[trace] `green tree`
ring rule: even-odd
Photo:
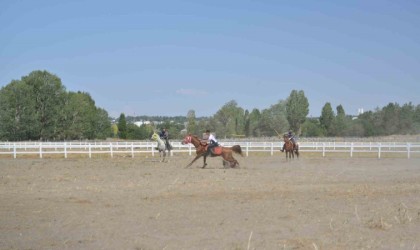
[[[298,91],[296,90],[292,90],[292,91],[286,102],[286,105],[287,119],[292,130],[299,135],[301,131],[301,124],[303,124],[309,112],[309,103],[305,95],[303,90]]]
[[[40,140],[48,140],[61,139],[62,134],[60,132],[60,121],[63,120],[63,110],[66,92],[64,87],[61,82],[61,79],[54,75],[46,71],[33,71],[27,76],[22,77],[22,81],[31,88],[31,95],[26,98],[32,98],[35,102],[35,111],[34,115],[37,122],[33,126],[39,129],[38,136]]]
[[[286,108],[286,101],[279,101],[277,104],[273,105],[269,108],[262,111],[260,121],[260,128],[263,135],[268,136],[278,136],[276,132],[280,133],[288,130],[289,124],[287,119]]]
[[[195,134],[197,133],[197,129],[196,118],[195,111],[193,110],[189,110],[187,114],[187,122],[188,120],[187,127],[187,132],[191,134]]]
[[[121,113],[119,119],[118,124],[119,138],[122,139],[127,139],[127,124],[126,120],[125,115],[124,113]]]
[[[35,111],[35,100],[27,97],[31,95],[31,88],[22,81],[12,81],[11,83],[0,90],[0,140],[9,140],[13,141],[24,140],[31,140],[38,139],[37,135],[38,129],[36,126],[36,120],[34,115]]]
[[[262,132],[261,125],[261,113],[259,109],[254,108],[249,115],[249,136],[257,137],[261,136]]]
[[[148,139],[150,134],[149,130],[147,127],[147,125],[141,125],[140,127],[132,123],[128,123],[130,124],[127,124],[127,139],[134,140],[141,140]]]
[[[415,130],[413,125],[415,124],[414,118],[415,114],[415,108],[412,104],[411,102],[406,104],[405,104],[400,108],[399,119],[399,125],[398,127],[399,133],[406,134],[415,133]]]
[[[413,123],[412,128],[413,126],[413,132],[411,133],[415,134],[419,134],[420,132],[420,105],[417,105],[415,108],[413,118]]]
[[[349,120],[346,116],[344,109],[342,105],[336,106],[337,114],[334,121],[334,134],[337,136],[343,136],[347,135],[348,131],[347,130],[349,126]]]
[[[97,109],[93,100],[89,94],[80,92],[69,92],[64,109],[64,113],[63,117],[64,137],[66,139],[94,139],[96,135],[97,124],[96,124],[99,117],[97,115]]]
[[[351,121],[349,125],[348,126],[347,131],[347,135],[353,136],[356,137],[361,137],[365,136],[365,132],[363,124],[361,120],[362,119],[356,119],[352,121]]]
[[[243,134],[244,130],[244,121],[245,123],[244,114],[244,110],[237,105],[236,101],[232,100],[225,104],[214,116],[215,121],[221,125],[216,127],[216,132],[219,136],[225,137],[239,134]]]
[[[202,135],[205,131],[205,130],[209,128],[209,120],[206,120],[202,119],[198,121],[197,130],[196,135],[200,137],[202,136]]]
[[[244,133],[246,137],[249,137],[251,135],[250,126],[250,114],[248,110],[245,110],[244,118],[245,120],[244,129]]]
[[[83,139],[106,138],[110,133],[110,124],[106,110],[96,108],[95,103],[88,93],[76,92],[66,92],[65,88],[58,77],[46,71],[33,71],[27,76],[22,77],[21,81],[13,81],[9,84],[0,90],[0,138],[8,140],[52,140],[75,139]]]
[[[324,132],[318,119],[313,118],[309,118],[303,123],[302,128],[302,136],[309,137],[320,137],[324,136]]]
[[[96,108],[96,117],[94,125],[95,129],[96,127],[94,138],[101,139],[105,139],[108,137],[113,136],[113,132],[109,118],[108,112],[104,109],[100,108]]]
[[[384,131],[386,135],[398,134],[399,132],[398,130],[399,126],[400,106],[396,103],[390,103],[382,109],[382,126]]]
[[[118,125],[116,124],[112,124],[111,126],[112,134],[114,138],[118,137],[118,133],[119,135],[118,130]]]
[[[330,103],[328,102],[323,106],[320,118],[320,123],[321,127],[325,130],[326,134],[326,135],[330,136],[333,135],[333,126],[334,118],[335,116],[332,108]]]
[[[368,111],[361,114],[358,116],[358,120],[359,120],[364,132],[363,135],[369,137],[378,135],[378,131],[375,127],[375,122],[374,124],[375,116],[374,112],[370,111]]]

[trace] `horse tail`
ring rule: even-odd
[[[235,145],[231,147],[232,151],[236,153],[241,155],[242,157],[243,155],[242,150],[240,145]]]

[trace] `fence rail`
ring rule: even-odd
[[[65,159],[70,155],[82,154],[92,158],[92,155],[105,154],[112,156],[119,154],[130,155],[135,158],[135,155],[146,154],[153,156],[159,152],[155,149],[157,142],[145,141],[133,141],[131,142],[0,142],[0,155],[9,155],[14,158],[18,158],[21,155],[34,155],[42,158],[46,155],[62,155]],[[337,153],[348,154],[351,158],[356,154],[373,154],[379,158],[386,154],[392,153],[390,157],[405,157],[410,158],[414,155],[420,155],[420,143],[416,142],[366,142],[300,142],[300,152],[310,152],[324,156]],[[246,156],[254,152],[265,152],[272,155],[280,150],[282,146],[282,142],[246,142],[242,141],[238,142],[226,141],[220,143],[225,146],[230,146],[238,144],[241,146]],[[195,154],[195,148],[191,144],[187,145],[183,145],[179,142],[171,142],[173,149],[170,155],[187,153],[190,155]]]

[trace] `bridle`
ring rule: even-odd
[[[183,144],[188,144],[192,142],[192,136],[190,135],[186,137],[185,137],[183,141]]]

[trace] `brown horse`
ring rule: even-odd
[[[235,145],[231,147],[223,147],[219,146],[211,149],[210,157],[222,156],[223,160],[223,165],[225,166],[227,162],[230,167],[234,167],[239,166],[238,161],[232,156],[232,152],[239,154],[243,157],[242,150],[240,145]],[[195,135],[190,134],[186,136],[182,142],[182,144],[187,144],[191,143],[195,146],[197,155],[186,167],[191,166],[196,160],[202,156],[204,157],[204,164],[201,168],[205,168],[207,164],[206,159],[208,155],[207,153],[208,143],[202,141]]]
[[[299,155],[298,145],[295,146],[291,139],[286,135],[283,136],[284,142],[284,147],[286,154],[286,159],[289,159],[294,158],[294,153],[295,155],[295,152],[298,159]]]

